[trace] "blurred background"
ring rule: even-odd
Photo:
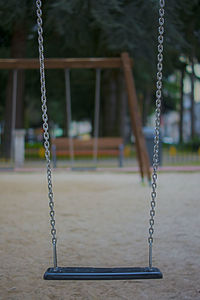
[[[147,139],[152,136],[154,121],[157,51],[158,1],[132,0],[123,1],[115,0],[108,1],[102,0],[97,1],[89,0],[60,0],[56,1],[44,1],[43,13],[44,27],[45,57],[50,58],[118,57],[126,50],[133,59],[133,71],[141,117],[145,135]],[[200,165],[200,17],[200,1],[194,0],[168,0],[166,6],[166,16],[164,54],[164,84],[161,121],[162,159],[162,165]],[[24,159],[20,165],[39,166],[44,158],[42,128],[39,75],[39,70],[18,70],[16,105],[16,111],[13,107],[13,71],[0,69],[0,167],[13,166],[12,148],[14,144],[13,139],[13,129],[20,135],[24,142]],[[69,129],[67,125],[65,86],[64,70],[47,70],[46,75],[50,132],[53,137],[63,137],[70,136],[79,139],[90,139],[94,134],[95,88],[95,70],[71,70],[71,97],[72,121]],[[101,70],[99,137],[121,137],[124,145],[123,160],[123,166],[133,166],[137,165],[135,152],[134,137],[131,130],[130,117],[123,73],[121,69]],[[36,17],[34,1],[24,0],[0,0],[0,58],[38,58],[38,53]],[[107,154],[98,156],[99,166],[110,166],[117,167],[120,163],[117,158]],[[69,166],[69,153],[61,155],[57,155],[57,165],[61,167]],[[76,159],[90,164],[92,156],[78,153]],[[15,116],[13,126],[13,113]]]

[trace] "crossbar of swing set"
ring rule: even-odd
[[[121,58],[120,57],[117,57],[113,58],[49,58],[45,59],[45,69],[85,69],[96,69],[100,68],[101,69],[118,69],[123,67]],[[36,58],[26,59],[22,58],[18,58],[16,59],[0,59],[0,69],[35,69],[39,69],[39,60]],[[130,57],[130,61],[133,67],[133,61]]]

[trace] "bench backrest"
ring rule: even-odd
[[[119,149],[119,145],[123,144],[123,139],[119,137],[107,137],[103,138],[98,138],[98,148],[99,150],[108,149]],[[92,138],[88,140],[73,139],[73,145],[75,150],[83,149],[86,150],[92,150],[94,145],[94,138]],[[65,150],[69,148],[69,138],[62,137],[60,138],[55,138],[51,140],[52,145],[55,145],[57,150]]]

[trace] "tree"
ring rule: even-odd
[[[143,100],[143,118],[145,123],[148,115],[152,110],[155,98],[155,83],[157,46],[158,6],[158,0],[122,0],[101,0],[97,1],[91,0],[51,0],[44,2],[43,12],[44,24],[45,57],[66,57],[119,56],[122,51],[128,51],[134,60],[134,74],[137,90]],[[2,0],[0,4],[0,27],[9,35],[9,52],[5,55],[33,57],[38,57],[35,7],[32,1],[28,0],[19,1],[15,0],[6,1]],[[189,39],[191,35],[191,31],[186,35],[188,21],[195,13],[195,25],[192,34],[199,37],[199,21],[194,9],[200,1],[194,0],[190,1],[186,0],[168,0],[166,4],[166,20],[164,72],[166,78],[179,68],[178,63],[180,54],[189,54],[191,49]],[[125,118],[126,111],[124,87],[120,87],[122,81],[121,72],[105,71],[103,75],[102,104],[101,111],[103,111],[102,123],[104,127],[101,132],[106,135],[111,134],[118,135]],[[94,84],[95,74],[85,72],[76,71],[72,73],[72,93],[74,118],[78,120],[84,116],[91,118],[93,107],[93,97],[90,84]],[[63,73],[59,71],[48,71],[47,75],[49,110],[50,116],[62,126],[66,123],[64,105],[65,105],[64,78]],[[25,100],[27,107],[31,110],[30,104],[39,112],[39,88],[35,88],[39,73],[33,72],[26,86],[29,90],[29,94]],[[174,106],[171,97],[164,96],[164,109]],[[13,43],[20,48],[17,55],[17,50],[10,52],[12,41],[17,41]],[[24,46],[19,46],[19,31],[23,37]],[[14,28],[19,28],[17,38],[14,40]],[[195,56],[199,55],[198,47],[195,46]],[[21,83],[21,94],[23,94],[23,77]],[[35,124],[39,121],[30,121]],[[166,89],[171,88],[168,84]],[[20,116],[19,120],[24,119]]]
[[[198,0],[194,0],[187,3],[182,3],[186,6],[182,6],[181,10],[180,11],[180,18],[182,22],[183,26],[183,35],[186,42],[185,45],[187,46],[182,49],[184,55],[189,58],[189,61],[191,65],[192,69],[191,76],[190,75],[191,81],[191,109],[190,113],[191,117],[191,138],[193,139],[195,136],[195,125],[194,102],[194,82],[195,78],[194,65],[195,61],[200,58],[200,53],[199,49],[200,43],[200,22],[199,18],[200,10],[200,1]]]
[[[30,24],[29,18],[32,13],[30,8],[32,7],[31,1],[25,0],[19,2],[14,0],[8,1],[2,0],[0,4],[0,26],[10,35],[9,56],[13,58],[20,58],[25,57],[26,53],[26,41],[28,32],[29,22]],[[5,120],[4,147],[5,155],[8,159],[11,154],[11,148],[10,150],[12,134],[11,130],[12,116],[12,98],[13,76],[13,72],[10,72],[8,77],[6,97]],[[14,124],[14,128],[23,128],[24,124],[23,119],[23,114],[24,84],[25,79],[23,70],[19,70],[17,78],[17,95],[16,124]]]

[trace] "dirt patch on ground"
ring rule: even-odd
[[[154,265],[160,268],[164,275],[164,280],[128,281],[60,282],[44,281],[42,277],[46,268],[52,265],[49,220],[49,212],[45,174],[27,174],[5,173],[0,175],[1,206],[0,213],[0,259],[1,263],[0,274],[0,299],[49,299],[91,300],[144,299],[152,300],[179,299],[200,299],[200,230],[200,178],[199,173],[163,174],[159,175],[159,189],[155,227],[154,260]],[[141,185],[137,174],[108,174],[86,173],[54,173],[56,212],[56,224],[58,236],[58,262],[60,266],[146,266],[148,262],[147,242],[150,187]]]

